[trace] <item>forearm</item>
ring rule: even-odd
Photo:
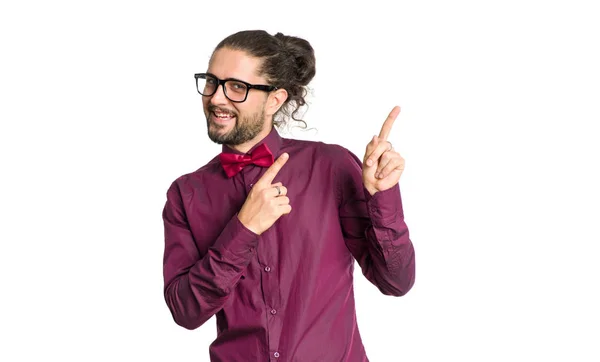
[[[377,193],[371,197],[365,189],[366,210],[362,211],[362,218],[355,215],[351,218],[343,219],[347,233],[347,242],[362,269],[363,275],[385,295],[403,296],[412,288],[415,278],[415,258],[413,245],[409,236],[409,231],[404,219],[401,200],[398,185],[391,189]]]
[[[414,248],[409,235],[409,231],[404,219],[398,186],[376,195],[367,203],[371,224],[366,231],[366,237],[372,257],[371,273],[376,284],[383,293],[398,296],[404,295],[412,288],[415,278],[415,259]]]
[[[257,241],[257,236],[245,228],[239,221],[235,215],[213,245],[204,256],[189,267],[181,268],[180,258],[187,257],[181,253],[180,243],[173,244],[173,250],[166,249],[165,260],[165,273],[170,276],[166,282],[165,291],[165,299],[168,306],[176,323],[187,329],[195,329],[203,324],[221,309],[231,295],[254,254]]]

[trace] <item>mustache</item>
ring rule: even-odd
[[[237,113],[235,111],[220,107],[212,105],[209,105],[207,109],[209,113],[210,112],[214,112],[217,111],[223,113],[228,113],[233,115],[237,117]]]

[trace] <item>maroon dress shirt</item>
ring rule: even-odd
[[[232,177],[226,175],[218,156],[196,171],[177,178],[169,187],[163,214],[165,233],[164,266],[164,297],[175,322],[186,329],[197,329],[216,313],[217,337],[208,350],[212,362],[228,362],[247,361],[356,362],[368,361],[357,325],[353,287],[354,259],[358,262],[365,277],[385,295],[402,296],[413,287],[415,275],[414,250],[404,218],[399,186],[372,195],[363,187],[361,160],[342,146],[282,138],[274,128],[263,141],[276,157],[286,151],[290,157],[275,179],[287,187],[292,211],[278,219],[273,226],[259,236],[240,223],[237,214],[254,184],[267,168],[251,164]],[[223,145],[223,152],[234,153],[238,152]]]

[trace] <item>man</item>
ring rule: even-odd
[[[304,104],[305,87],[315,75],[315,60],[312,47],[306,40],[279,34],[273,36],[263,31],[244,31],[229,36],[217,46],[210,59],[207,72],[194,75],[202,98],[210,140],[223,145],[221,154],[196,171],[179,177],[169,188],[163,213],[165,232],[164,277],[166,302],[176,323],[188,329],[198,328],[216,314],[218,337],[210,346],[211,361],[296,361],[309,362],[368,361],[357,326],[353,293],[353,266],[356,259],[365,277],[385,295],[402,296],[410,290],[414,282],[415,264],[414,251],[404,219],[398,182],[405,162],[386,139],[400,110],[396,106],[383,124],[380,134],[368,143],[363,161],[341,146],[282,138],[274,126],[285,121],[284,115],[292,115]]]

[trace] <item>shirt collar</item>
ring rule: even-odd
[[[274,158],[277,159],[280,155],[281,150],[281,146],[283,139],[279,134],[275,127],[272,127],[270,133],[250,149],[247,153],[250,153],[261,144],[264,142],[273,154]],[[232,148],[226,145],[222,145],[222,152],[226,153],[245,154]]]

